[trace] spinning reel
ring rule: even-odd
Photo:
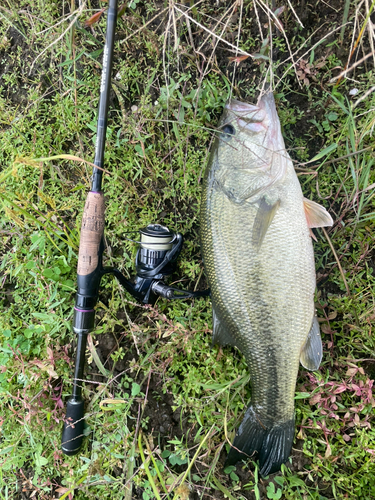
[[[83,432],[84,424],[84,405],[81,382],[83,374],[85,359],[85,349],[87,341],[87,336],[94,328],[94,321],[95,315],[94,306],[97,300],[99,284],[102,276],[106,274],[113,274],[124,288],[140,303],[147,304],[154,304],[158,296],[171,300],[182,299],[209,295],[209,290],[193,292],[183,290],[166,284],[163,279],[172,274],[176,267],[176,262],[182,248],[183,238],[180,233],[175,233],[166,227],[159,224],[150,224],[145,228],[140,230],[139,248],[136,255],[135,264],[136,274],[134,278],[129,280],[116,268],[102,267],[103,240],[100,244],[100,253],[96,269],[90,274],[77,276],[78,286],[73,321],[73,331],[77,334],[78,340],[76,355],[75,374],[73,385],[73,393],[67,403],[66,417],[62,437],[62,451],[68,455],[74,455],[79,451],[84,436]]]
[[[170,231],[167,227],[157,224],[150,224],[145,228],[140,230],[140,247],[137,252],[135,265],[137,274],[133,280],[128,280],[116,269],[110,270],[119,281],[124,288],[139,302],[146,304],[154,304],[157,297],[157,295],[170,300],[177,299],[184,299],[208,294],[208,292],[194,292],[184,291],[172,286],[166,285],[163,281],[164,277],[170,275],[174,272],[177,259],[182,248],[183,238],[181,234]]]

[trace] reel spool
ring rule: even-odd
[[[151,273],[162,264],[163,275],[171,274],[172,270],[167,269],[167,265],[163,265],[164,260],[167,253],[173,246],[176,243],[177,235],[166,227],[159,224],[150,224],[145,228],[144,228],[139,231],[141,236],[140,241],[140,247],[137,253],[136,264],[137,275],[146,277],[151,271]]]

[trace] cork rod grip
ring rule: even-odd
[[[90,191],[88,194],[85,205],[82,221],[80,241],[78,261],[77,274],[81,276],[89,275],[98,268],[100,245],[104,230],[104,218],[105,212],[104,197],[102,192],[94,192]]]

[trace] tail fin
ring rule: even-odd
[[[229,452],[225,465],[233,465],[240,461],[248,458],[252,456],[254,452],[258,452],[260,467],[260,472],[262,476],[279,471],[282,463],[286,462],[290,454],[293,441],[295,425],[294,418],[284,423],[278,424],[271,427],[265,427],[255,413],[252,406],[249,406],[237,433],[233,444]]]

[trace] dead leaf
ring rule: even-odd
[[[126,3],[122,4],[118,9],[118,17],[121,17],[125,13],[127,5]]]
[[[346,376],[353,377],[357,372],[358,371],[357,368],[349,368],[346,373]]]
[[[61,487],[57,488],[55,491],[57,492],[55,493],[59,493],[63,494],[68,492],[69,490],[69,488]]]
[[[306,434],[302,428],[301,428],[298,433],[297,436],[298,440],[299,439],[305,440],[306,438]]]
[[[98,22],[102,14],[106,9],[106,6],[92,16],[84,23],[85,27],[90,27],[94,25],[94,24]]]
[[[241,62],[245,60],[250,56],[248,55],[242,55],[244,56],[228,57],[228,59],[230,62],[234,62],[238,65]]]
[[[38,367],[40,370],[45,371],[47,372],[50,377],[54,378],[58,378],[58,375],[53,368],[54,367],[50,364],[39,360],[34,360],[29,363]]]
[[[309,404],[312,405],[317,404],[321,399],[321,394],[318,393],[316,394],[309,399]]]

